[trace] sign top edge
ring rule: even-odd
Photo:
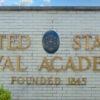
[[[1,6],[0,9],[0,11],[100,11],[100,6]]]

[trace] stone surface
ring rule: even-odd
[[[63,61],[57,61],[56,66],[58,63],[58,66],[62,64],[66,65],[68,57],[69,56],[70,56],[74,57],[75,63],[78,64],[77,62],[79,62],[75,58],[77,56],[88,56],[91,60],[92,62],[93,56],[100,56],[100,48],[98,48],[92,51],[85,51],[84,48],[84,41],[82,41],[83,46],[80,50],[76,51],[72,49],[72,44],[73,44],[72,40],[76,33],[77,34],[91,34],[94,36],[100,35],[100,12],[95,10],[91,11],[64,11],[57,10],[49,11],[45,10],[41,11],[31,11],[33,10],[27,11],[5,11],[1,10],[0,13],[0,34],[25,34],[29,35],[31,42],[31,46],[27,49],[23,51],[19,50],[13,51],[9,51],[6,49],[7,45],[7,42],[5,38],[3,44],[3,50],[0,50],[0,54],[4,56],[9,56],[11,59],[13,63],[12,63],[15,69],[16,67],[16,56],[19,55],[21,56],[21,66],[27,66],[28,68],[26,72],[15,72],[17,71],[12,72],[7,69],[3,72],[0,69],[0,84],[4,84],[5,88],[10,90],[12,93],[12,100],[99,100],[100,98],[100,72],[93,72],[93,62],[91,67],[92,68],[87,71],[83,72],[73,72],[73,71],[69,69],[68,71],[62,72],[64,71],[58,72],[49,72],[45,69],[39,72],[38,69],[41,64],[42,60],[45,56],[49,59],[53,58],[55,56],[59,56],[63,57]],[[63,80],[62,84],[57,86],[55,85],[19,85],[17,84],[11,85],[11,77],[13,76],[21,76],[25,77],[29,76],[38,77],[42,76],[47,77],[51,76],[52,77],[59,77]],[[58,50],[55,54],[47,54],[44,50],[42,44],[42,38],[44,33],[49,30],[53,30],[57,32],[60,38],[60,46]],[[66,85],[66,78],[68,78],[69,77],[87,77],[87,85],[83,86],[81,85],[75,86],[77,85],[70,86],[72,85]],[[4,59],[1,63],[0,61],[0,68],[4,61]]]

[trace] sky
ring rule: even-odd
[[[0,0],[0,6],[100,6],[100,0]]]

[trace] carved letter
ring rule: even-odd
[[[12,47],[12,42],[13,44],[16,40],[15,41],[16,35],[8,35],[8,50],[16,50],[18,48],[16,47]]]
[[[100,56],[96,56],[95,58],[94,56],[94,66],[93,70],[96,71],[100,71],[100,69],[97,69],[97,64],[99,64],[100,64],[100,60]],[[97,61],[98,59],[99,61]],[[99,66],[100,66],[100,65],[99,65]]]
[[[95,47],[100,47],[100,36],[97,36],[95,39],[93,46],[92,50],[93,49],[97,48]]]
[[[86,44],[85,49],[88,50],[89,50],[89,39],[92,38],[91,35],[84,35],[84,37],[86,40]]]
[[[11,84],[14,84],[15,81],[17,81],[16,78],[17,77],[11,77]]]
[[[70,68],[74,71],[76,71],[74,62],[71,56],[70,58],[69,56],[68,60],[68,64],[67,62],[66,69],[64,70],[68,70],[68,68]]]
[[[40,71],[44,68],[48,70],[46,71],[50,71],[51,70],[49,64],[48,63],[48,59],[45,57],[44,56],[42,63],[39,68],[38,70]]]
[[[55,69],[54,64],[55,60],[58,60],[56,59],[61,60],[63,59],[61,58],[63,57],[57,56],[53,58],[50,63],[50,68],[51,66],[53,70],[57,72],[62,70],[64,68],[62,66],[59,68],[56,67]]]
[[[75,50],[77,50],[81,48],[81,44],[79,40],[78,40],[80,37],[80,35],[76,35],[73,39],[73,40],[76,44],[78,46],[75,46],[71,47]]]
[[[19,37],[18,48],[23,50],[28,48],[30,45],[30,38],[26,35],[19,35]],[[22,46],[22,39],[26,39],[26,47]]]
[[[80,56],[79,58],[78,56],[79,62],[79,71],[84,71],[88,70],[91,66],[91,62],[89,58],[87,57]],[[83,69],[82,60],[86,60],[87,62],[87,66],[84,68]]]
[[[20,65],[20,56],[17,56],[17,71],[26,71],[28,69],[26,68],[21,68]]]
[[[5,63],[2,67],[3,72],[5,68],[8,67],[9,70],[12,71],[14,70],[10,59],[11,58],[7,57],[5,59]]]

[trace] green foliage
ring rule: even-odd
[[[11,100],[11,94],[9,90],[5,90],[3,86],[4,85],[0,86],[0,100]]]

